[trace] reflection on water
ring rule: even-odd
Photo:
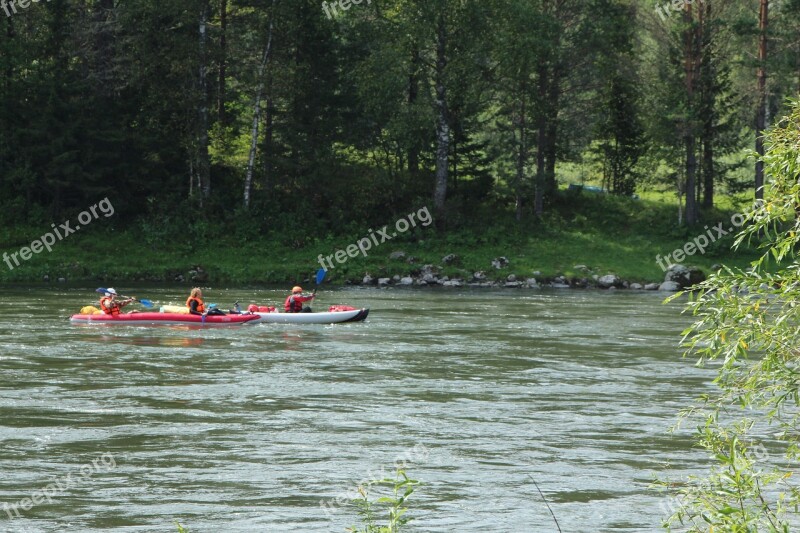
[[[666,434],[676,412],[706,387],[710,376],[681,358],[675,343],[689,319],[651,293],[584,291],[482,291],[342,290],[319,296],[333,302],[373,308],[368,323],[306,326],[265,324],[215,328],[127,326],[75,327],[65,319],[86,300],[85,291],[65,289],[4,291],[0,306],[0,504],[17,502],[104,453],[112,454],[118,466],[23,512],[21,517],[0,525],[13,531],[171,531],[176,518],[195,531],[341,531],[357,522],[355,510],[346,506],[320,507],[376,472],[390,473],[396,458],[421,445],[428,453],[408,464],[409,474],[423,482],[409,501],[415,532],[483,531],[554,531],[553,521],[531,479],[541,487],[565,532],[658,531],[662,498],[647,487],[666,461],[680,473],[696,470],[706,459],[681,435]],[[218,301],[265,301],[281,292],[213,289]],[[150,288],[139,291],[160,304],[175,298],[175,290]],[[59,302],[51,313],[41,313],[49,301]]]
[[[201,345],[205,340],[201,337],[162,337],[140,336],[130,337],[106,335],[87,335],[81,340],[85,342],[112,343],[119,343],[142,346],[189,347]],[[203,329],[199,327],[185,326],[179,326],[180,330],[188,331],[194,329]],[[82,327],[90,327],[88,326],[79,326]]]

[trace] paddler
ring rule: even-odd
[[[122,308],[135,300],[134,298],[123,300],[117,300],[118,296],[116,290],[112,288],[108,288],[100,300],[100,310],[105,314],[116,316],[120,314]]]
[[[303,295],[303,290],[299,285],[292,288],[292,294],[287,297],[285,303],[285,311],[288,313],[309,313],[313,310],[308,306],[304,307],[303,303],[313,300],[316,296],[313,294],[307,295]]]
[[[199,288],[193,288],[186,302],[190,314],[194,315],[205,316],[225,315],[225,313],[218,309],[214,308],[209,308],[207,309],[202,298],[202,290]]]

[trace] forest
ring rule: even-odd
[[[762,133],[788,111],[787,99],[800,91],[800,0],[359,0],[173,0],[169,2],[104,0],[3,1],[0,10],[0,221],[6,227],[49,225],[107,198],[116,209],[113,227],[159,240],[181,235],[241,235],[282,235],[290,247],[301,248],[320,235],[358,234],[426,205],[433,212],[437,231],[487,227],[500,219],[529,228],[544,224],[573,201],[569,186],[593,186],[618,197],[636,197],[644,191],[657,192],[679,211],[663,224],[692,227],[729,196],[759,197],[764,178],[753,154],[763,153]]]

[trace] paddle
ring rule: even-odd
[[[314,294],[315,295],[319,286],[324,280],[326,276],[327,272],[324,268],[321,268],[317,271],[315,280],[317,286],[314,290],[312,294]]]
[[[154,307],[153,302],[147,299],[139,299],[127,296],[119,295],[122,298],[128,298],[141,304],[146,308],[150,308]],[[97,288],[95,292],[102,293],[106,293],[108,289],[104,288]]]

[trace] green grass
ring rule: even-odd
[[[358,256],[328,272],[330,283],[360,282],[366,272],[377,278],[412,274],[424,264],[441,265],[445,275],[470,279],[474,271],[485,271],[490,279],[503,279],[511,273],[521,277],[551,278],[559,275],[581,277],[587,275],[573,268],[577,265],[589,266],[592,274],[614,273],[631,282],[663,281],[663,274],[655,259],[683,246],[687,241],[706,231],[703,226],[729,220],[737,203],[726,201],[729,210],[714,209],[696,228],[678,227],[676,200],[662,193],[648,194],[638,200],[602,195],[564,193],[549,207],[545,220],[516,223],[507,212],[477,213],[459,229],[443,232],[421,226],[369,251],[367,257]],[[309,279],[320,266],[316,257],[327,256],[369,234],[370,225],[343,235],[312,236],[263,235],[253,232],[217,229],[205,222],[194,228],[163,229],[156,223],[141,221],[124,230],[98,222],[56,244],[51,253],[42,252],[12,270],[0,261],[0,282],[36,282],[48,275],[52,282],[61,276],[71,281],[123,282],[128,281],[172,281],[181,273],[185,278],[190,269],[199,264],[211,275],[207,284],[292,283]],[[744,268],[758,255],[752,248],[731,252],[732,236],[714,243],[704,255],[696,255],[683,262],[698,266],[708,272],[715,262]],[[48,230],[50,225],[31,228],[3,228],[0,232],[0,250],[12,254]],[[389,260],[390,253],[400,250],[416,258],[415,264]],[[509,267],[498,272],[491,268],[491,259],[505,255],[510,261]],[[441,258],[450,253],[460,256],[460,261],[452,266],[442,265]]]

